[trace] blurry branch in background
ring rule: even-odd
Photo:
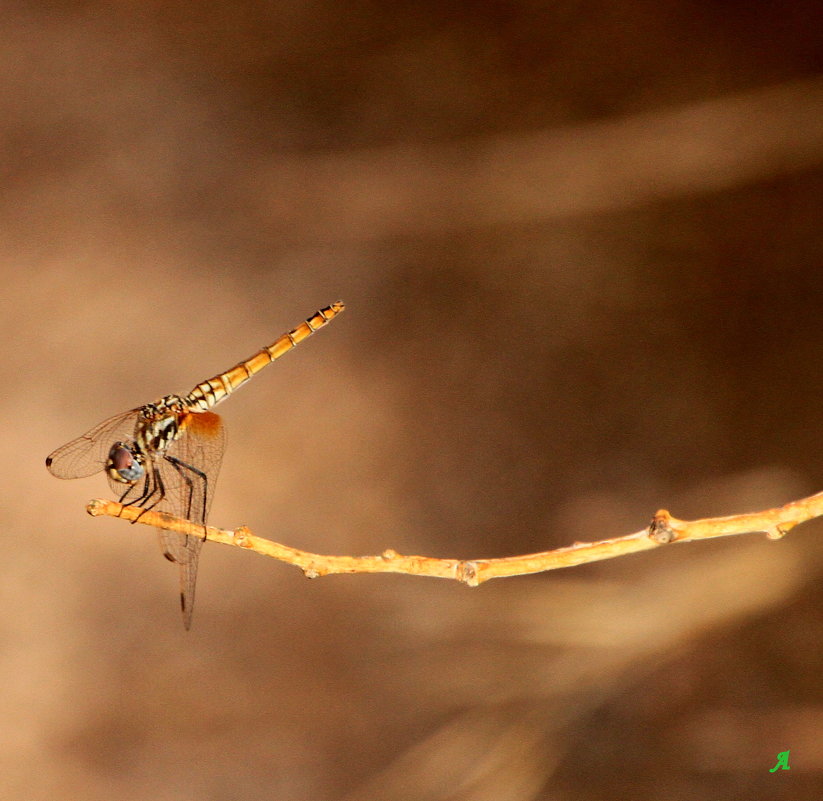
[[[244,525],[233,531],[205,526],[205,539],[247,549],[298,567],[309,578],[342,573],[397,573],[453,579],[473,587],[492,578],[531,574],[622,556],[676,542],[684,542],[763,531],[771,539],[780,539],[796,525],[823,515],[823,492],[772,509],[731,516],[687,521],[674,518],[665,510],[658,511],[647,528],[623,537],[573,545],[545,552],[503,558],[466,560],[402,555],[389,548],[377,556],[333,556],[310,553],[255,536]],[[196,537],[204,537],[204,526],[160,512],[146,511],[136,506],[125,506],[117,502],[95,499],[86,506],[91,516],[111,516]]]
[[[521,134],[489,136],[430,146],[394,145],[380,148],[289,158],[281,155],[248,165],[249,174],[237,173],[239,186],[260,186],[258,214],[276,220],[283,237],[293,241],[365,241],[376,237],[430,234],[504,224],[518,224],[620,210],[671,198],[717,191],[819,166],[823,160],[823,78],[814,77],[633,115]]]

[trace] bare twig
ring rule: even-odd
[[[763,531],[771,539],[780,539],[798,524],[823,515],[823,492],[779,507],[752,513],[690,521],[676,519],[665,510],[658,511],[647,528],[622,537],[587,543],[577,542],[570,546],[544,552],[503,558],[467,560],[402,555],[389,548],[378,556],[335,556],[315,554],[277,543],[254,535],[244,525],[233,531],[207,526],[205,532],[207,540],[248,549],[298,567],[310,578],[337,573],[399,573],[452,579],[474,586],[493,578],[530,574],[626,555],[674,542],[684,542]],[[107,500],[94,499],[86,507],[91,516],[111,516],[193,536],[203,537],[204,527],[164,513],[153,512]]]

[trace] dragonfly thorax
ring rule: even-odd
[[[106,472],[112,480],[122,483],[134,484],[145,475],[144,456],[136,443],[115,442],[110,449],[106,465]]]
[[[168,417],[170,415],[176,415],[186,412],[188,407],[184,399],[177,395],[167,395],[152,403],[145,404],[140,410],[140,421],[150,421]]]
[[[187,412],[187,407],[183,399],[175,395],[168,395],[153,403],[147,404],[141,409],[135,435],[135,439],[145,452],[153,453],[165,451],[172,442],[179,437],[180,433],[179,419]]]

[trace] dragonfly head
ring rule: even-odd
[[[118,482],[126,484],[134,484],[142,478],[145,474],[143,454],[139,450],[134,443],[115,442],[110,449],[106,465],[106,470],[110,478]]]

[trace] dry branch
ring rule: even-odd
[[[206,539],[247,549],[298,567],[310,578],[337,573],[400,573],[452,579],[473,586],[493,578],[530,574],[616,557],[658,547],[665,544],[764,531],[770,539],[779,539],[796,525],[823,515],[823,492],[773,509],[731,516],[687,521],[674,518],[665,510],[658,511],[647,528],[622,537],[587,543],[577,542],[570,546],[539,553],[492,559],[464,560],[402,555],[389,548],[378,556],[329,556],[303,551],[256,536],[244,525],[232,531],[209,526],[205,528]],[[110,516],[199,537],[204,536],[204,528],[187,520],[110,501],[94,499],[86,507],[91,516]]]

